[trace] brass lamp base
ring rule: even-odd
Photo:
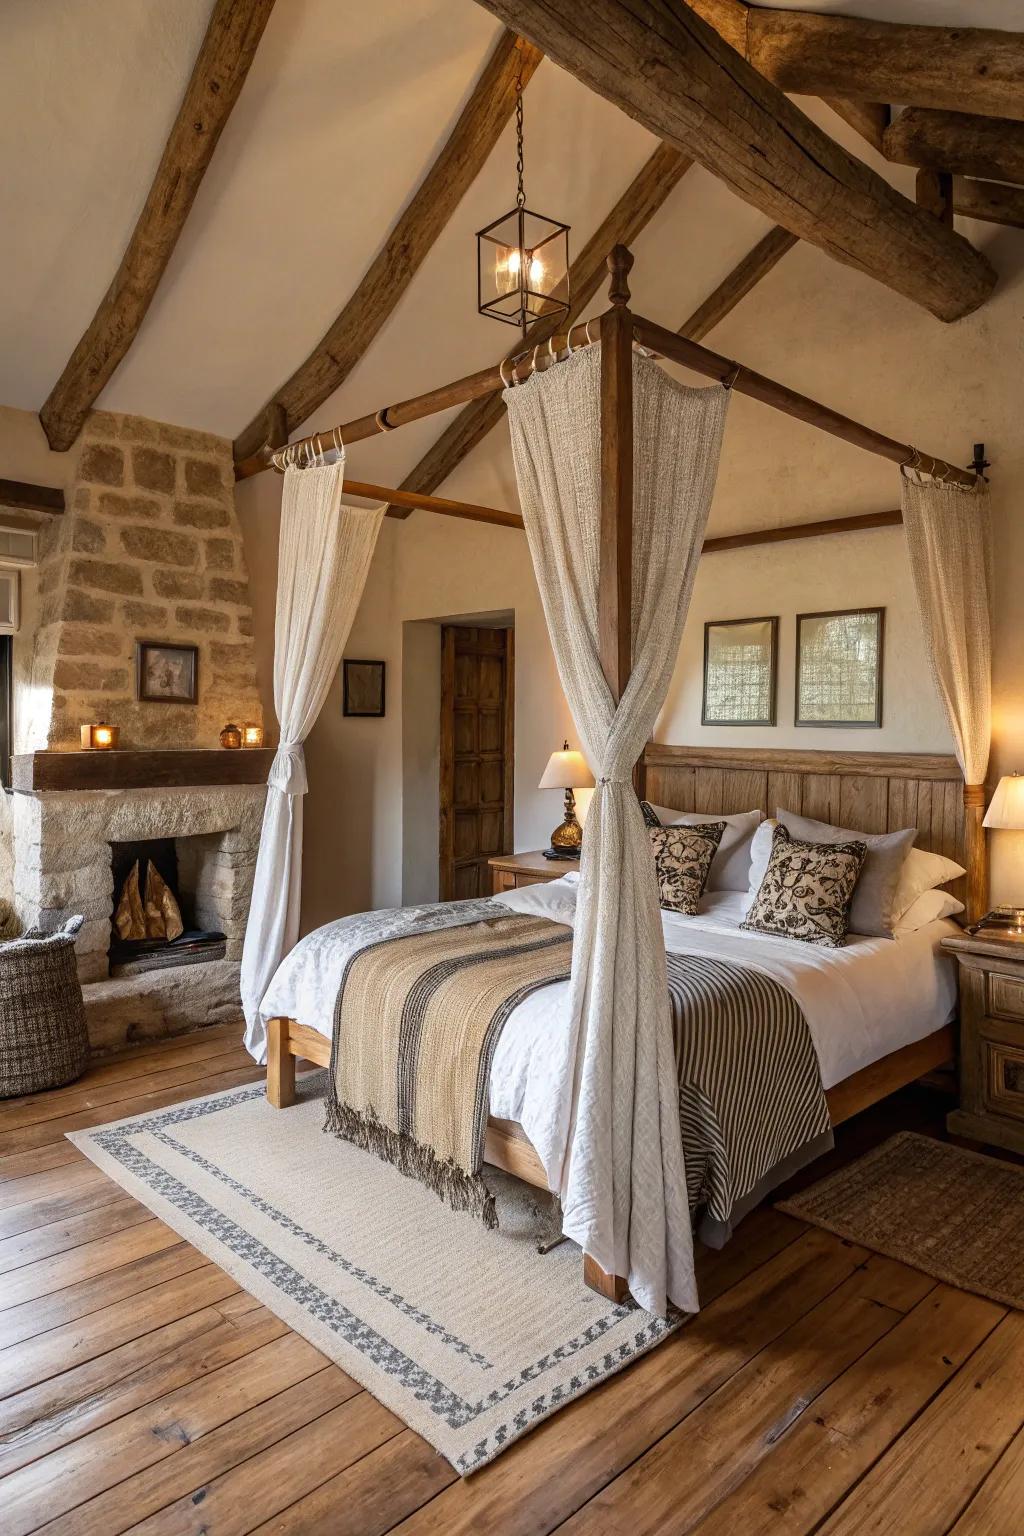
[[[574,792],[571,788],[566,788],[565,793],[563,822],[551,833],[551,847],[563,854],[579,854],[582,844],[582,828],[576,817]]]

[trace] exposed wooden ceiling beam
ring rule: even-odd
[[[507,31],[499,39],[449,137],[348,302],[314,350],[271,399],[284,407],[288,432],[300,426],[348,377],[396,306],[433,245],[485,163],[514,110],[517,79],[527,84],[543,57],[539,49]],[[236,463],[255,453],[263,445],[266,407],[243,430],[233,444]]]
[[[52,450],[68,450],[76,439],[88,413],[133,342],[174,249],[225,124],[240,93],[275,0],[216,0],[207,31],[146,201],[113,280],[60,377],[40,411],[40,420]]]
[[[721,38],[701,17],[672,0],[650,0],[641,8],[624,0],[479,0],[483,6],[541,46],[550,57],[656,134],[692,157],[772,219],[840,261],[874,277],[947,321],[958,318],[981,305],[996,280],[986,258],[964,239],[916,207],[868,167],[852,159]]]
[[[606,257],[616,244],[630,244],[662,205],[693,162],[671,146],[660,145],[571,265],[569,287],[571,299],[570,321],[579,318],[607,276]],[[443,483],[476,444],[483,440],[505,413],[500,393],[485,396],[464,407],[405,479],[401,488],[406,491],[430,492]],[[543,345],[567,321],[564,315],[556,314],[539,320],[530,328],[527,346]],[[509,357],[523,350],[520,343]]]
[[[844,121],[857,132],[879,153],[884,153],[883,144],[884,133],[890,123],[891,115],[889,106],[881,103],[856,101],[837,97],[823,97],[824,102]]]
[[[897,510],[861,514],[714,537],[705,540],[702,546],[702,554],[706,554],[767,544],[811,538],[856,531],[863,531],[902,525],[902,512]]]
[[[997,116],[1024,116],[1024,34],[989,29],[917,25],[750,7],[748,13],[746,58],[784,91],[870,101],[896,102]]]
[[[956,214],[981,220],[1010,226],[1024,228],[1024,188],[993,182],[956,176],[953,181],[953,207]]]
[[[797,236],[777,225],[757,243],[679,329],[679,334],[692,341],[700,341],[733,309],[797,242]]]
[[[1024,122],[913,107],[897,116],[883,136],[883,153],[893,162],[964,175],[1024,184]]]

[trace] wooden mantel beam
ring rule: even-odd
[[[91,322],[41,410],[39,417],[51,449],[65,451],[74,443],[90,409],[134,341],[180,235],[222,131],[244,84],[275,0],[216,0],[207,31],[146,201],[115,276]]]
[[[906,199],[870,168],[852,159],[697,15],[674,0],[650,0],[641,8],[622,0],[479,0],[484,7],[544,49],[552,59],[660,137],[692,157],[774,221],[840,261],[875,278],[947,321],[976,310],[991,290],[996,276],[987,260],[964,239]]]
[[[763,75],[786,92],[877,102],[894,102],[968,112],[995,117],[1024,118],[1024,33],[981,28],[929,26],[749,6],[741,0],[686,0],[702,16]]]
[[[614,245],[629,245],[653,217],[693,162],[670,146],[662,145],[656,149],[577,257],[572,262],[569,276],[570,312],[568,317],[557,314],[537,320],[528,333],[527,346],[543,345],[556,329],[579,318],[597,292],[607,273],[606,260]],[[442,484],[476,445],[484,439],[504,415],[505,406],[499,393],[479,398],[462,409],[401,484],[404,491],[430,492]],[[524,350],[520,343],[509,357]]]
[[[517,79],[526,85],[543,58],[539,49],[507,31],[499,39],[450,135],[344,308],[304,362],[275,393],[272,401],[284,407],[287,432],[294,431],[344,382],[394,310],[436,240],[482,168],[514,111]],[[265,406],[234,440],[235,463],[254,455],[264,442]]]

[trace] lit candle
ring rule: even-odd
[[[81,726],[81,743],[83,748],[87,750],[111,750],[117,747],[119,736],[119,728],[103,722],[98,722]]]
[[[242,728],[242,745],[247,748],[255,748],[262,747],[264,739],[264,729],[262,725],[252,722],[245,722]]]

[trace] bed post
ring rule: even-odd
[[[295,1070],[296,1060],[289,1048],[289,1019],[276,1016],[268,1021],[266,1096],[271,1105],[278,1109],[288,1107],[295,1103]]]
[[[633,315],[629,308],[628,274],[633,264],[632,254],[623,245],[616,245],[608,257],[610,309],[601,317],[601,505],[598,610],[599,647],[603,672],[616,704],[620,699],[631,674],[632,527],[633,515]],[[589,1254],[584,1254],[584,1281],[590,1288],[618,1304],[629,1294],[626,1278],[605,1272]]]
[[[963,795],[965,821],[964,830],[965,862],[967,868],[966,887],[966,921],[976,923],[989,909],[989,879],[987,834],[983,824],[986,805],[986,790],[984,785],[970,785],[964,784]]]

